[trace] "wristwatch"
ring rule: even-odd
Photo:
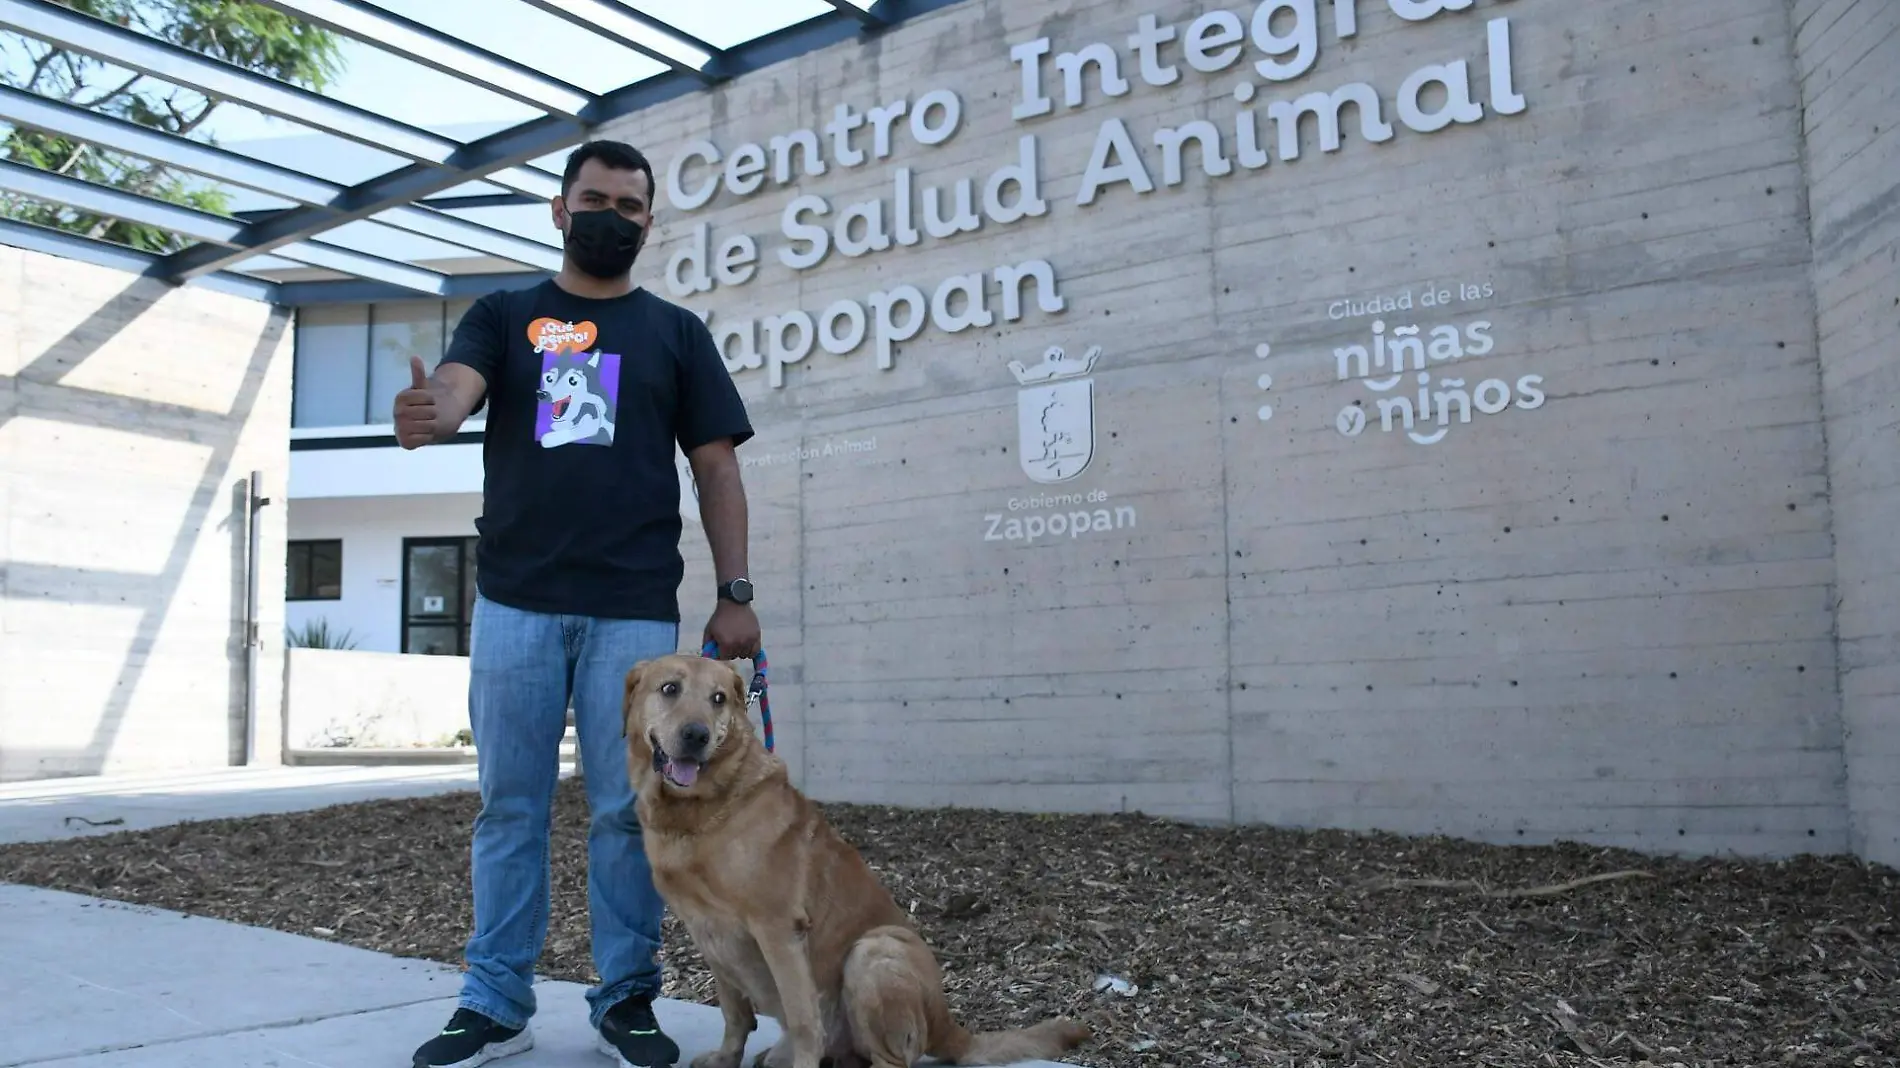
[[[741,577],[733,579],[718,588],[718,595],[721,600],[725,600],[742,605],[748,604],[753,600],[754,588],[749,579]]]

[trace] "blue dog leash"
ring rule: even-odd
[[[768,687],[768,664],[765,651],[761,647],[753,658],[755,669],[747,694],[747,703],[757,700],[763,731],[764,745],[768,752],[774,750],[774,733],[769,704]],[[719,659],[717,644],[709,640],[702,647],[702,656],[711,659]]]

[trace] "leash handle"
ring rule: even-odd
[[[759,709],[765,747],[769,753],[774,750],[774,732],[769,703],[768,684],[768,663],[765,650],[761,647],[753,658],[755,669],[747,694],[747,703],[757,702]],[[702,647],[701,656],[711,659],[720,659],[717,644],[709,640]]]

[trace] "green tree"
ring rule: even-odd
[[[316,92],[326,88],[341,70],[339,43],[332,33],[250,0],[57,0],[64,7]],[[0,75],[8,85],[173,134],[216,143],[201,127],[225,101],[14,32],[0,39],[5,61]],[[10,161],[218,214],[229,212],[229,194],[162,164],[71,139],[22,128],[8,128],[0,149]],[[189,243],[168,231],[0,193],[0,215],[161,254],[173,252]]]

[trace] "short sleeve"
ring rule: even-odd
[[[499,300],[499,294],[491,293],[480,298],[466,311],[456,326],[441,362],[463,364],[477,371],[488,385],[470,414],[481,411],[496,388],[506,355],[507,341]]]
[[[745,406],[705,322],[681,308],[683,340],[681,351],[681,389],[675,436],[682,450],[687,453],[718,438],[730,438],[736,447],[755,436]]]

